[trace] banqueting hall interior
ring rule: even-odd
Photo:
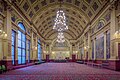
[[[120,80],[120,0],[0,0],[0,80]]]

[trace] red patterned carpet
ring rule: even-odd
[[[0,80],[120,80],[120,72],[104,69],[98,68],[94,68],[83,64],[71,63],[43,63],[45,64],[36,65],[28,67],[15,70],[11,71],[5,73],[0,75]]]

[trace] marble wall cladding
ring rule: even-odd
[[[101,38],[96,39],[96,59],[104,59],[104,37],[99,37]]]
[[[106,58],[109,59],[110,57],[110,33],[107,33],[106,38]]]

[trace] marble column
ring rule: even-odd
[[[11,13],[10,8],[11,10],[10,6],[5,6],[6,8],[5,14],[6,16],[4,20],[4,27],[3,32],[4,30],[7,35],[6,38],[4,34],[3,36],[3,52],[4,56],[3,57],[7,59],[5,60],[11,60],[12,59],[11,56],[11,25],[12,27],[11,22]]]
[[[3,40],[1,32],[0,35],[0,60],[4,59],[3,58],[3,46],[2,48],[3,44]],[[5,17],[0,14],[0,30],[2,30],[4,26],[3,27],[4,21],[3,20],[4,18]]]
[[[72,49],[72,44],[70,44],[70,59],[72,59],[73,50]]]
[[[88,33],[88,48],[87,46],[88,52],[88,60],[91,59],[92,59],[91,48],[91,37],[90,39],[91,32],[89,28]]]
[[[94,40],[94,60],[96,60],[96,38],[94,38],[93,42]]]
[[[112,5],[110,11],[111,9],[111,18],[110,31],[110,38],[111,42],[110,47],[111,48],[110,53],[111,51],[110,55],[111,55],[110,59],[114,59],[113,60],[118,58],[118,43],[115,38],[115,35],[114,35],[116,31],[118,26],[117,25],[116,12],[115,5]]]
[[[106,60],[106,38],[107,32],[105,32],[104,35],[104,60]]]
[[[18,63],[18,30],[16,30],[16,40],[15,53],[15,62],[16,60],[15,65],[19,64]]]
[[[83,47],[84,51],[83,56],[83,60],[85,60],[86,56],[86,50],[85,49],[86,43],[85,36],[83,42],[84,40],[84,45],[83,43],[84,46]]]
[[[36,49],[35,50],[35,55],[36,53],[35,58],[35,60],[38,60],[38,35],[36,33],[36,39],[35,37],[36,42],[35,43],[35,47]]]
[[[34,45],[33,34],[33,30],[31,28],[31,47],[30,60],[34,61],[32,60],[34,60],[33,55],[33,49]],[[31,26],[32,26],[32,25],[31,24]]]

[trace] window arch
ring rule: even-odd
[[[22,22],[19,22],[18,25],[21,30],[26,31],[26,30]]]
[[[26,60],[26,38],[25,31],[26,31],[25,27],[22,22],[19,22],[18,25],[20,29],[18,31],[18,64],[25,64]],[[22,31],[21,32],[21,30],[22,30]]]

